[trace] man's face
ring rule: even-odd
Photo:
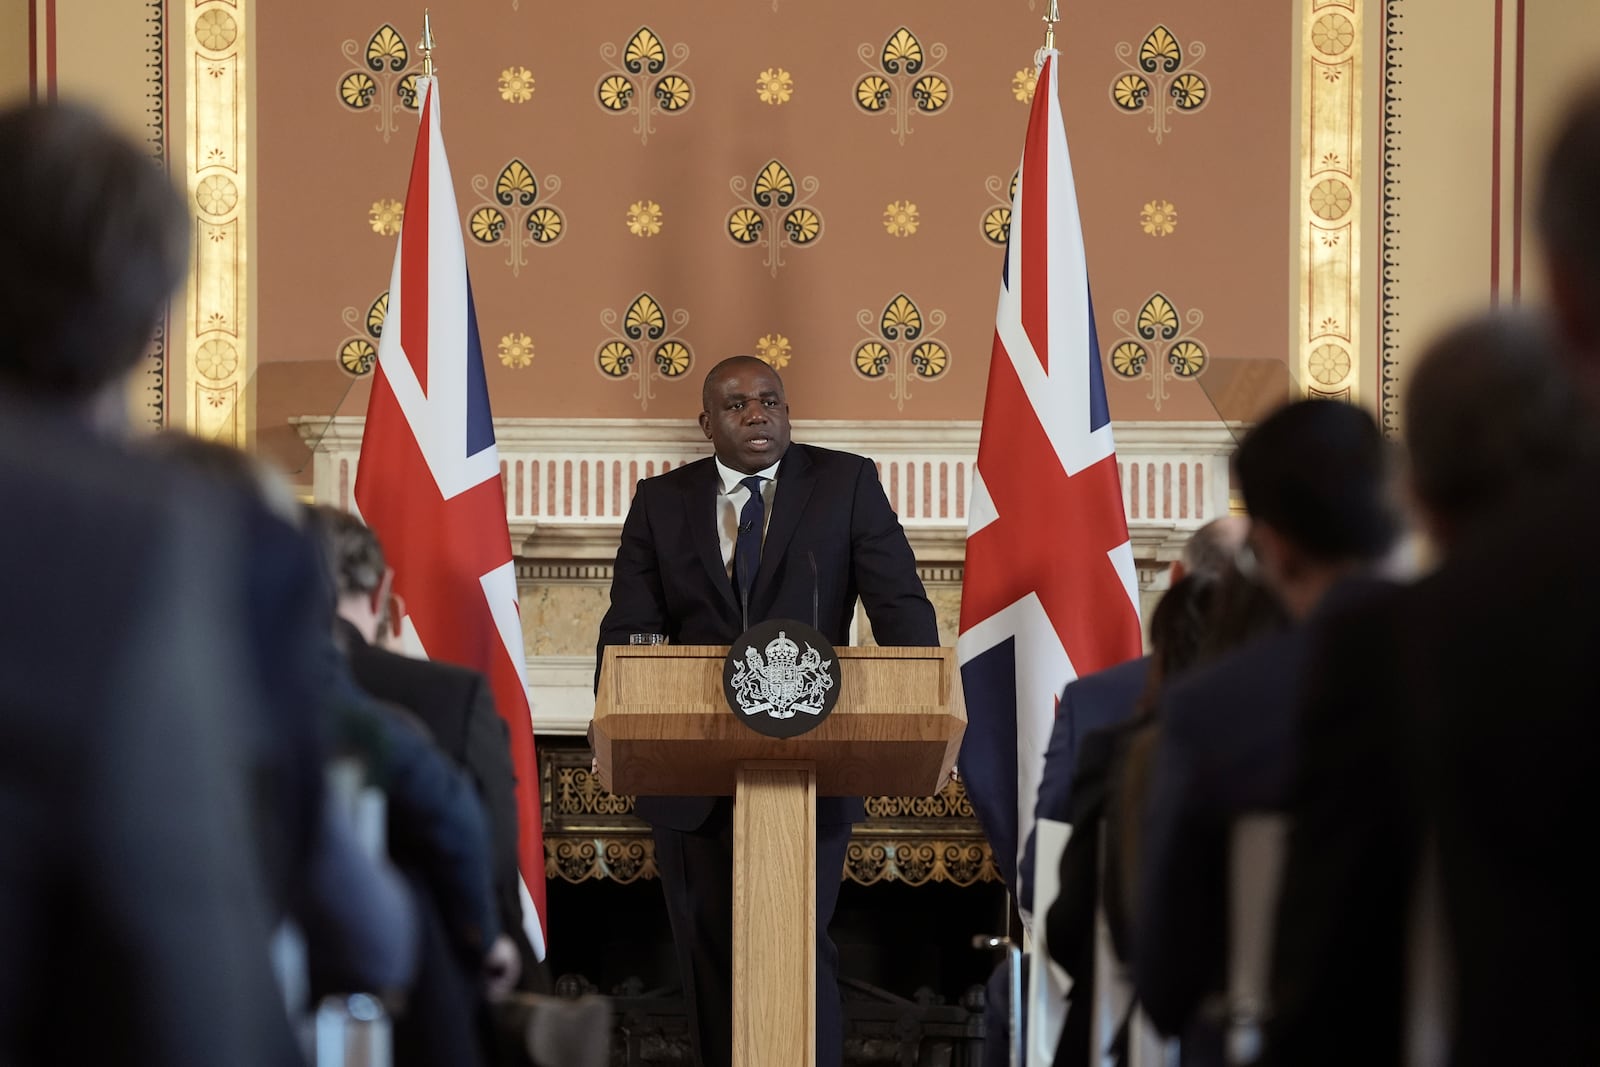
[[[706,386],[707,409],[700,414],[699,421],[705,436],[713,442],[716,455],[728,466],[748,475],[770,466],[782,457],[790,442],[789,409],[780,379],[770,368],[759,362],[737,361],[720,373]]]

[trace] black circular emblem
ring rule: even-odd
[[[794,620],[777,618],[754,625],[733,642],[723,667],[724,696],[734,716],[762,735],[778,738],[794,737],[812,730],[833,711],[840,694],[840,669],[834,648],[816,628]]]

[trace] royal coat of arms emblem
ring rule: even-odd
[[[724,693],[730,708],[738,718],[759,732],[775,737],[791,737],[811,730],[831,712],[839,697],[840,668],[832,646],[817,629],[792,619],[776,619],[754,625],[732,644],[724,664]]]

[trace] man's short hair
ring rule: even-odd
[[[1250,520],[1267,524],[1304,553],[1326,562],[1373,561],[1384,555],[1394,543],[1399,529],[1389,476],[1388,449],[1372,416],[1360,407],[1334,400],[1301,400],[1279,408],[1247,433],[1235,453],[1233,465]]]
[[[746,354],[737,354],[725,358],[709,369],[703,379],[702,388],[702,409],[708,412],[711,408],[711,390],[713,385],[730,366],[746,364],[763,366],[777,378],[781,387],[782,379],[777,370],[766,361],[757,356]]]
[[[1558,473],[1575,458],[1584,426],[1581,406],[1559,354],[1559,342],[1546,320],[1531,314],[1495,312],[1470,319],[1427,346],[1408,383],[1404,400],[1404,437],[1409,451],[1411,484],[1420,503],[1436,517],[1460,527],[1488,519],[1528,481]]]
[[[90,396],[131,369],[144,351],[165,304],[185,274],[188,254],[188,217],[181,196],[148,153],[91,112],[73,105],[25,105],[0,112],[0,288],[0,381],[20,391],[72,399]]]
[[[313,525],[322,543],[339,597],[370,594],[379,588],[388,568],[380,542],[373,531],[356,515],[329,505],[316,505],[311,510]]]
[[[1578,94],[1557,131],[1543,169],[1536,210],[1540,236],[1563,270],[1577,272],[1581,292],[1600,300],[1600,217],[1594,210],[1594,195],[1600,187],[1600,79]]]

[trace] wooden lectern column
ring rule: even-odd
[[[734,813],[733,1008],[733,1067],[815,1067],[816,944],[816,763],[763,761],[740,764],[737,774]]]

